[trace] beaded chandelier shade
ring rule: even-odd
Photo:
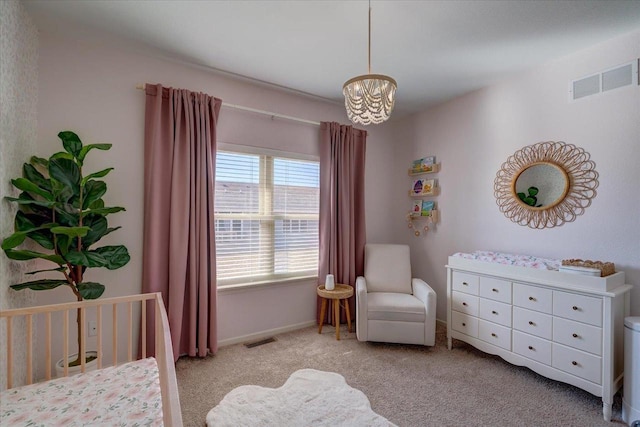
[[[369,7],[369,31],[368,54],[368,66],[369,74],[361,75],[348,80],[343,86],[343,93],[345,97],[345,107],[349,118],[353,123],[365,125],[381,123],[389,119],[393,109],[395,101],[395,93],[397,88],[397,84],[395,80],[389,76],[377,74],[371,74],[371,7]]]

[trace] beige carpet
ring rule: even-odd
[[[606,423],[601,416],[601,399],[572,386],[546,379],[525,368],[513,366],[494,356],[487,355],[457,340],[452,351],[446,349],[446,329],[439,324],[435,347],[357,342],[354,333],[346,333],[346,326],[341,327],[341,341],[335,341],[335,328],[325,327],[321,336],[314,327],[276,336],[277,341],[253,348],[236,345],[221,348],[216,356],[203,359],[181,358],[176,367],[184,426],[204,426],[207,413],[231,390],[241,385],[257,385],[274,388],[282,386],[290,375],[298,369],[308,368],[339,373],[344,376],[350,386],[360,390],[368,397],[374,411],[399,426],[590,426],[622,426],[619,396],[614,403],[614,423]]]

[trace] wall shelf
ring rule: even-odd
[[[436,173],[440,171],[440,163],[436,163],[432,165],[432,169],[428,171],[415,172],[413,169],[408,169],[408,175],[414,177],[412,176],[417,176]]]
[[[413,198],[422,198],[438,196],[440,192],[439,187],[434,187],[431,192],[427,193],[422,193],[416,194],[411,190],[409,190],[408,195]]]

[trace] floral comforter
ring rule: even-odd
[[[561,260],[558,260],[542,258],[526,255],[518,255],[487,251],[476,251],[472,253],[455,253],[453,257],[461,257],[467,259],[473,259],[481,261],[532,268],[552,270],[558,270],[561,265]]]
[[[155,358],[148,358],[113,367],[7,390],[0,393],[0,426],[162,426],[162,405],[158,369]]]

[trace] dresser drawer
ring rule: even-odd
[[[555,368],[597,384],[601,384],[602,368],[601,358],[557,343],[552,343],[552,366]]]
[[[517,331],[513,331],[513,352],[528,358],[550,366],[551,366],[552,356],[552,342]]]
[[[499,347],[503,348],[507,350],[511,350],[511,329],[494,323],[482,320],[479,320],[478,331],[478,337],[482,340]]]
[[[456,271],[452,272],[452,278],[453,282],[452,287],[453,290],[470,294],[474,295],[478,295],[479,283],[479,276],[467,273]]]
[[[597,355],[602,355],[602,332],[601,328],[573,321],[555,317],[553,321],[553,341]]]
[[[553,291],[553,315],[562,317],[593,325],[598,327],[602,326],[602,300],[599,298],[559,291]]]
[[[481,318],[504,326],[511,327],[512,315],[512,307],[511,305],[483,298],[480,298],[479,305],[479,317]]]
[[[517,283],[513,283],[513,303],[514,305],[532,310],[550,314],[552,313],[552,307],[553,291],[549,289]]]
[[[552,316],[547,314],[517,307],[513,307],[513,325],[514,329],[549,340],[552,340]]]
[[[488,277],[480,277],[479,295],[482,297],[502,302],[511,304],[511,282],[509,281]]]
[[[468,314],[474,316],[478,316],[478,311],[479,299],[478,297],[459,292],[452,292],[452,309],[459,312]]]
[[[452,329],[470,336],[477,338],[478,334],[478,318],[461,313],[453,311],[451,314]]]

